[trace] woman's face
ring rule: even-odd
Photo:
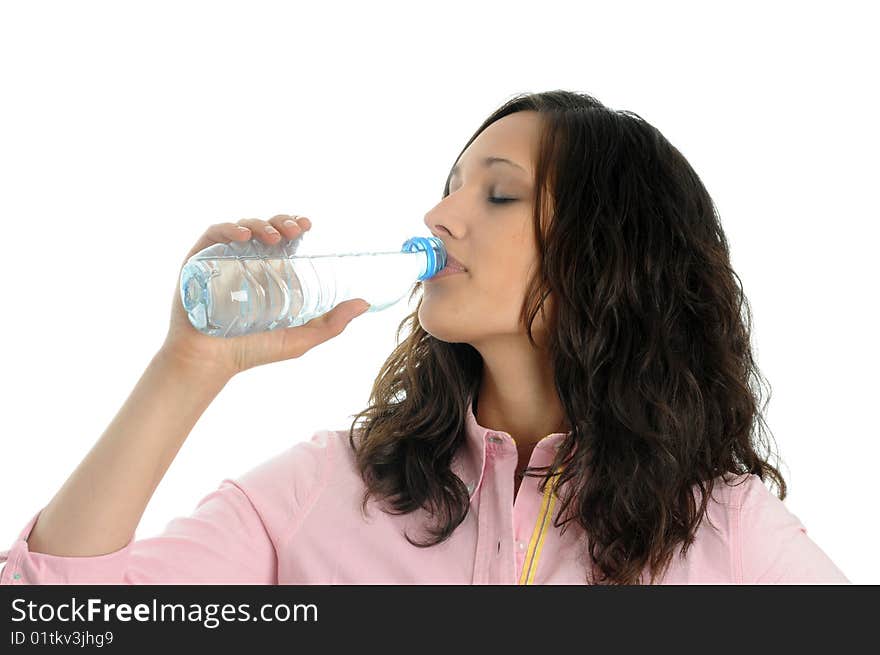
[[[521,337],[526,331],[519,318],[528,282],[537,263],[537,253],[532,224],[534,167],[541,116],[535,111],[523,111],[506,116],[490,125],[471,143],[458,160],[449,184],[449,194],[425,215],[425,223],[444,243],[448,252],[466,268],[465,272],[423,281],[423,297],[418,316],[421,326],[435,338],[448,342],[466,342],[476,348],[500,337]],[[515,165],[497,162],[486,165],[484,161],[488,156],[511,160]],[[542,320],[540,311],[533,325],[533,332],[540,332]],[[513,200],[500,202],[491,198],[508,198]]]

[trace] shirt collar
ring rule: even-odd
[[[475,393],[468,398],[465,420],[465,431],[467,439],[467,457],[462,457],[458,467],[459,475],[468,487],[472,499],[482,480],[485,465],[487,448],[492,447],[497,451],[504,450],[516,451],[516,442],[510,434],[502,430],[496,430],[483,426],[477,421],[473,408]],[[560,442],[567,436],[568,432],[557,432],[545,436],[538,441],[534,447],[554,451],[558,448]]]

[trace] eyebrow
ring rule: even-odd
[[[499,157],[490,156],[480,160],[484,168],[497,163],[504,163],[515,167],[525,172],[527,172],[522,166],[508,159]],[[450,179],[461,171],[457,163],[451,170],[449,177]]]

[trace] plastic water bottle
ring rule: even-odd
[[[405,241],[400,251],[303,256],[295,255],[304,235],[296,239],[282,241],[271,246],[253,238],[245,242],[218,243],[206,248],[189,258],[180,272],[180,297],[192,325],[205,335],[229,337],[301,325],[348,299],[362,298],[370,304],[369,312],[381,311],[409,294],[415,281],[432,277],[446,265],[446,252],[443,242],[437,237],[413,237]]]

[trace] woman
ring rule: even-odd
[[[297,357],[341,332],[365,307],[361,299],[348,300],[304,326],[223,340],[204,336],[190,326],[175,294],[168,337],[117,417],[51,502],[35,514],[7,553],[2,583],[571,584],[850,582],[781,502],[787,493],[782,475],[756,450],[763,422],[750,381],[759,374],[750,350],[750,317],[711,198],[683,156],[653,127],[632,112],[610,110],[588,95],[558,91],[517,96],[492,113],[464,147],[426,224],[463,271],[414,285],[422,294],[407,336],[387,359],[373,386],[370,407],[356,415],[350,430],[321,431],[204,496],[192,515],[172,520],[160,536],[134,541],[132,535],[147,503],[194,423],[231,376],[255,366]],[[280,215],[212,226],[184,259],[212,243],[257,237],[269,243],[298,237],[312,222]],[[765,478],[780,485],[779,498],[766,490]]]

